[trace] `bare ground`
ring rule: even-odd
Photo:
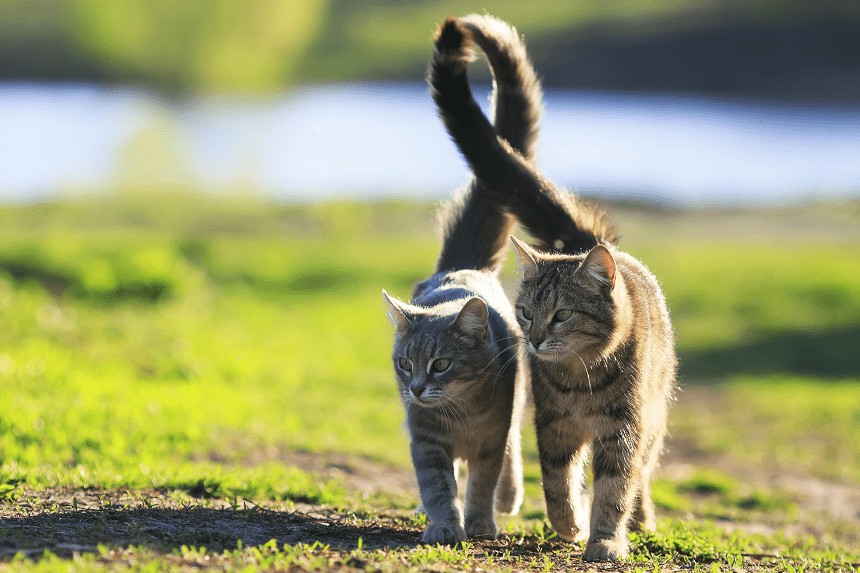
[[[343,512],[311,505],[276,502],[229,501],[189,496],[186,492],[142,491],[131,492],[56,489],[26,493],[13,502],[0,503],[0,563],[19,552],[37,558],[46,548],[61,556],[99,551],[99,545],[113,548],[118,560],[124,547],[137,546],[172,555],[183,545],[204,546],[215,551],[235,548],[240,540],[246,546],[260,545],[274,538],[280,544],[320,542],[346,552],[356,548],[360,537],[365,549],[416,546],[422,530],[407,510],[362,514]],[[721,524],[727,529],[741,529],[753,533],[829,536],[848,548],[860,544],[860,527],[856,526],[860,510],[860,488],[810,477],[772,473],[723,459],[709,459],[707,466],[733,472],[745,481],[768,487],[779,487],[794,494],[799,509],[792,520],[726,521]],[[409,494],[416,490],[410,470],[380,465],[363,458],[302,454],[284,455],[283,462],[298,465],[324,478],[338,478],[359,495],[379,492]],[[504,536],[496,541],[480,541],[478,550],[499,558],[514,548],[514,556],[535,555],[563,547],[557,543],[526,536]],[[691,474],[694,466],[682,456],[681,448],[671,448],[661,470],[666,477],[683,479]]]
[[[361,538],[364,549],[415,547],[422,529],[409,510],[384,509],[366,513],[341,511],[301,503],[218,499],[196,496],[194,492],[144,491],[101,491],[59,488],[46,491],[27,491],[13,500],[0,501],[0,565],[18,553],[37,558],[47,549],[63,557],[81,553],[100,553],[105,560],[123,561],[123,552],[130,546],[142,547],[184,565],[178,551],[183,545],[209,548],[212,552],[235,549],[240,541],[248,548],[275,539],[279,545],[318,542],[328,545],[336,557],[328,564],[334,568],[352,569],[358,566],[352,553]],[[796,502],[796,512],[778,515],[754,514],[749,518],[716,521],[726,529],[768,534],[781,533],[793,536],[811,535],[817,539],[831,539],[843,547],[860,547],[860,486],[798,474],[793,474],[723,456],[704,455],[680,439],[670,441],[659,472],[671,480],[687,480],[701,466],[735,476],[741,482],[754,488],[785,491]],[[270,450],[254,453],[257,457],[300,467],[325,480],[336,479],[362,499],[380,493],[417,499],[414,477],[410,469],[385,465],[365,458],[338,454],[318,454]],[[497,540],[478,541],[475,550],[517,570],[525,562],[549,552],[565,549],[565,545],[527,535],[506,535]],[[675,513],[675,517],[697,519],[702,516]],[[574,559],[579,552],[567,550],[568,559]],[[564,566],[582,566],[578,560]],[[595,571],[618,569],[591,567]]]
[[[327,570],[375,569],[355,555],[360,542],[365,551],[390,548],[410,548],[417,545],[421,530],[412,518],[411,512],[405,510],[367,514],[341,512],[305,504],[264,503],[262,507],[252,502],[240,500],[232,504],[224,500],[192,498],[183,493],[151,491],[123,492],[55,489],[23,495],[14,505],[0,505],[0,564],[18,553],[39,559],[46,549],[63,558],[86,553],[99,554],[101,562],[127,564],[141,558],[131,553],[137,548],[175,565],[193,570],[218,563],[202,562],[199,556],[188,556],[182,550],[183,546],[208,548],[211,559],[227,561],[220,566],[227,569],[238,565],[220,552],[236,548],[239,543],[246,547],[258,546],[274,539],[278,545],[319,542],[327,546],[315,552],[327,557]],[[498,540],[477,540],[474,544],[475,558],[493,557],[495,563],[519,571],[541,571],[541,558],[551,554],[556,567],[579,571],[624,571],[626,566],[582,564],[578,547],[529,535],[501,535]],[[778,560],[771,555],[745,554],[747,570],[766,570]],[[725,525],[756,530],[760,523],[735,523]],[[666,571],[683,571],[688,569],[671,565]],[[365,483],[376,479],[366,474]],[[411,564],[401,555],[404,566]]]

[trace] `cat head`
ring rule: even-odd
[[[598,353],[607,346],[615,331],[617,306],[614,295],[616,284],[616,264],[612,253],[604,245],[599,245],[582,255],[569,255],[541,253],[512,237],[512,241],[519,257],[523,278],[516,306],[516,316],[525,336],[525,345],[529,352],[541,360],[552,361],[567,361]]]
[[[488,331],[488,307],[480,297],[473,297],[444,303],[431,307],[420,307],[400,301],[383,291],[383,297],[388,308],[388,316],[396,331],[392,358],[401,398],[405,404],[426,407],[444,406],[445,404],[460,405],[472,386],[485,378],[486,367],[493,357],[489,350]]]

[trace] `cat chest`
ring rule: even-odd
[[[636,417],[634,402],[635,398],[621,388],[607,388],[596,392],[580,387],[559,389],[553,385],[536,383],[533,389],[538,417],[548,420],[563,418],[580,421],[591,427],[600,426],[607,423],[613,424],[619,421],[632,420]]]

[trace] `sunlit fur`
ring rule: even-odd
[[[487,197],[487,187],[479,178],[445,210],[442,224],[444,239],[435,274],[417,286],[408,304],[385,294],[388,314],[396,329],[392,360],[407,418],[411,453],[422,501],[430,523],[422,538],[426,543],[455,543],[469,536],[496,536],[494,510],[516,514],[522,500],[522,465],[519,433],[527,379],[526,360],[520,343],[522,336],[510,303],[501,288],[497,277],[515,219]],[[487,16],[471,16],[467,19],[480,36],[479,44],[487,54],[495,79],[495,131],[528,158],[533,154],[541,101],[540,87],[517,32],[502,22]],[[465,64],[464,57],[444,50],[435,51],[428,79],[433,87],[440,78],[437,71]],[[464,510],[459,502],[454,466],[457,459],[465,460],[468,470]],[[433,371],[433,360],[451,361],[443,371]]]
[[[548,518],[561,538],[587,541],[584,558],[590,561],[615,560],[627,555],[627,527],[654,528],[655,519],[649,481],[658,460],[666,430],[667,410],[675,387],[676,363],[673,334],[666,305],[657,280],[639,261],[615,248],[617,235],[604,212],[584,203],[544,178],[530,161],[495,133],[472,96],[464,65],[450,66],[445,73],[445,81],[436,83],[434,94],[450,134],[477,176],[487,185],[492,199],[517,217],[544,249],[540,252],[514,240],[524,278],[517,301],[517,316],[530,357],[538,446]],[[469,54],[475,36],[469,26],[450,20],[438,38],[448,53]],[[591,508],[583,492],[588,456],[593,457],[594,493]]]
[[[655,523],[654,507],[650,497],[650,479],[659,457],[666,429],[667,410],[674,388],[676,365],[673,334],[666,306],[657,281],[643,265],[624,252],[609,250],[617,270],[613,286],[607,278],[587,273],[583,263],[590,255],[543,254],[528,250],[536,265],[525,273],[517,301],[518,316],[532,359],[532,380],[536,411],[535,419],[548,514],[551,523],[563,538],[588,540],[585,557],[592,560],[616,559],[627,554],[627,527],[654,529]],[[595,488],[590,518],[582,496],[585,464],[590,450],[593,454]],[[561,309],[571,309],[570,318],[562,322],[552,320]],[[533,319],[525,319],[523,308]]]

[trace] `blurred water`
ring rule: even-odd
[[[333,85],[305,88],[271,100],[214,99],[166,100],[141,91],[77,85],[0,84],[0,201],[32,200],[69,193],[133,186],[191,185],[224,192],[253,190],[292,201],[322,198],[442,197],[467,179],[467,170],[437,118],[433,104],[424,85]],[[826,108],[719,101],[708,98],[549,91],[540,142],[540,165],[553,180],[587,193],[687,204],[768,203],[860,194],[860,108]]]

